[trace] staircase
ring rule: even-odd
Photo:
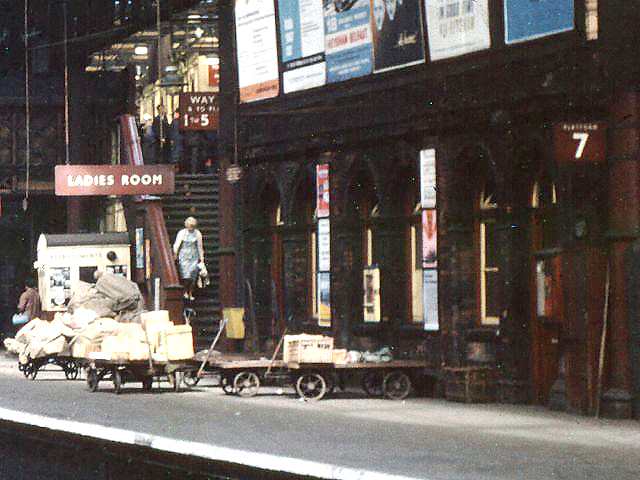
[[[221,312],[218,292],[219,276],[219,268],[216,253],[219,246],[218,179],[216,175],[208,174],[182,174],[175,177],[175,194],[163,197],[163,210],[167,229],[172,246],[178,231],[184,227],[184,220],[189,216],[195,217],[198,222],[198,228],[203,236],[205,263],[210,277],[211,285],[201,290],[195,288],[194,293],[196,299],[192,302],[185,302],[185,307],[193,307],[197,314],[191,319],[197,350],[207,349],[217,333]]]

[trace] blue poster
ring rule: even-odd
[[[326,77],[324,55],[324,44],[325,40],[324,31],[323,6],[322,0],[278,0],[280,27],[281,60],[283,67],[283,89],[285,93],[324,85]]]
[[[505,43],[512,44],[574,29],[574,0],[504,0],[505,34]]]
[[[337,82],[369,74],[373,72],[373,53],[372,36],[370,20],[370,5],[369,0],[337,0],[330,2],[326,2],[324,9],[325,35],[325,50],[328,82]]]

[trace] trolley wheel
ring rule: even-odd
[[[405,372],[399,371],[393,371],[385,375],[382,384],[383,394],[385,398],[393,400],[401,400],[405,398],[410,394],[412,387],[411,381],[409,377]]]
[[[260,386],[260,381],[258,375],[251,371],[241,371],[235,375],[233,383],[233,388],[238,395],[242,397],[251,397],[256,395]]]
[[[174,390],[174,391],[178,392],[180,389],[181,384],[183,379],[183,372],[179,371],[175,371],[168,374],[168,379],[171,386]]]
[[[122,380],[122,376],[120,372],[117,368],[114,368],[112,372],[112,381],[114,386],[114,390],[116,394],[120,394],[122,390],[123,381]]]
[[[142,380],[142,387],[144,391],[149,392],[152,390],[153,384],[153,376],[144,376]]]
[[[234,385],[233,387],[233,382],[230,377],[229,377],[225,375],[221,377],[220,384],[224,393],[228,395],[232,395],[235,394]]]
[[[324,377],[320,373],[314,372],[307,372],[301,374],[298,378],[296,384],[296,390],[301,399],[308,400],[319,400],[324,396],[327,390],[327,383]]]
[[[98,376],[97,372],[95,368],[90,368],[87,372],[87,387],[90,392],[94,392],[97,390],[99,379],[98,381]]]
[[[69,360],[64,364],[63,368],[65,375],[65,377],[69,380],[75,380],[78,376],[79,372],[79,368],[75,361]]]
[[[373,370],[365,373],[362,378],[361,382],[361,386],[364,392],[371,396],[381,396],[383,392],[382,388],[383,380],[383,376],[381,372]]]
[[[197,371],[189,370],[184,372],[183,381],[188,387],[194,387],[199,382],[200,378],[197,373]]]
[[[29,379],[34,381],[38,373],[39,365],[36,365],[33,361],[30,361],[26,366],[24,371],[24,375]]]

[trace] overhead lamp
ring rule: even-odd
[[[200,38],[205,33],[203,29],[199,27],[195,29],[194,33],[197,38]]]
[[[148,53],[148,47],[145,45],[139,45],[134,48],[134,54],[139,55],[147,55]]]
[[[207,57],[206,55],[205,63],[209,65],[219,65],[219,59],[217,56],[209,55]]]

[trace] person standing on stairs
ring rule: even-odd
[[[200,265],[204,266],[204,257],[203,238],[201,233],[197,228],[197,220],[191,216],[185,219],[184,224],[185,228],[178,232],[173,246],[174,256],[177,261],[181,280],[185,291],[184,298],[191,301],[194,301],[193,290],[200,271]]]

